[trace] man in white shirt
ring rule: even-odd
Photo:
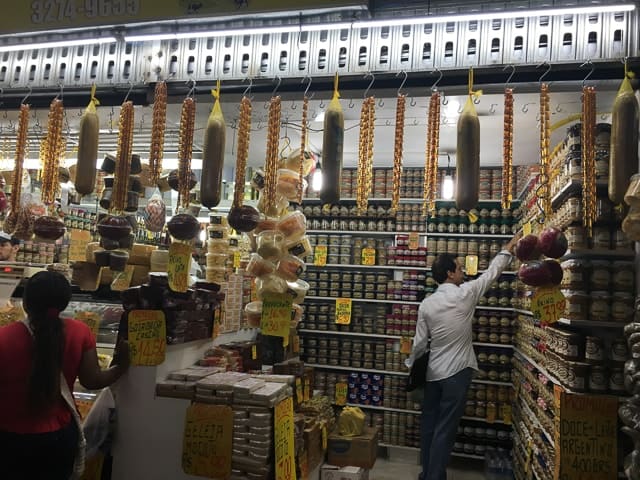
[[[421,444],[422,472],[419,480],[446,480],[446,469],[454,443],[460,419],[463,415],[467,394],[477,362],[472,343],[472,321],[477,303],[512,260],[512,252],[519,236],[515,236],[493,260],[485,273],[475,280],[463,283],[464,277],[462,268],[454,255],[442,254],[437,257],[432,268],[433,277],[439,284],[439,288],[420,305],[412,352],[407,362],[408,367],[430,349],[421,423]]]

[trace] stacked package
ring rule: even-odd
[[[229,238],[230,231],[226,217],[217,213],[210,213],[210,223],[207,229],[206,279],[206,281],[221,284],[225,282],[227,278],[227,265],[231,251],[230,239]]]

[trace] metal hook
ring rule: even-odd
[[[32,92],[33,88],[29,85],[28,87],[29,91],[26,96],[22,99],[21,104],[25,104],[26,100],[28,99]],[[1,93],[0,91],[0,95],[3,94],[3,89]]]
[[[304,83],[305,79],[308,79],[309,81],[305,89],[303,97],[307,97],[310,99],[314,97],[315,96],[315,92],[311,94],[311,96],[308,95],[309,90],[312,83],[312,77],[305,75],[306,76],[302,78],[301,84]]]
[[[458,115],[459,114],[462,114],[464,107],[462,104],[460,104],[457,110]]]
[[[130,95],[134,87],[134,86],[133,82],[129,81],[129,89],[123,101],[123,103],[125,103],[127,102]]]
[[[61,82],[59,82],[58,85],[60,87],[60,91],[56,97],[54,98],[57,99],[59,98],[62,102],[64,100],[63,96],[64,90],[64,84]]]
[[[417,118],[414,118],[413,122],[413,126],[418,126],[418,122]]]
[[[3,119],[7,119],[8,117],[8,113],[5,109],[3,116]]]
[[[544,62],[536,66],[536,69],[546,65],[547,67],[547,69],[542,75],[539,79],[539,83],[541,84],[543,80],[550,72],[552,67],[547,61]]]
[[[444,92],[442,92],[442,98],[441,102],[444,106],[448,105],[449,101]]]
[[[77,115],[78,117],[82,117],[83,113],[83,110],[80,108],[78,111]]]
[[[351,98],[349,104],[348,103],[348,108],[353,109],[355,105],[353,102],[353,98]]]
[[[473,98],[473,102],[476,106],[477,105],[480,103],[480,98],[478,96],[474,96]]]
[[[491,114],[495,114],[496,111],[496,107],[499,105],[495,103],[492,103],[490,107],[489,113]]]
[[[387,119],[385,122],[386,127],[387,126],[390,126],[391,124],[390,120]]]
[[[293,99],[292,102],[290,109],[292,110],[296,110],[297,109],[297,105]]]
[[[412,107],[416,106],[417,103],[414,97],[411,97],[410,102],[410,106]]]
[[[252,87],[253,83],[252,77],[244,77],[246,78],[242,80],[242,83],[244,83],[244,81],[248,79],[249,80],[249,84],[244,91],[243,90],[242,96],[246,96],[250,91]]]
[[[591,69],[583,80],[582,83],[582,87],[585,87],[586,82],[591,76],[594,72],[595,71],[595,67],[593,63],[592,63],[590,59],[589,59],[581,65],[580,66],[581,68],[585,66],[586,65],[590,65]]]
[[[510,87],[509,86],[509,85],[515,73],[516,68],[515,65],[511,64],[507,65],[505,65],[502,70],[506,70],[507,68],[511,68],[512,70],[508,78],[505,83],[505,89]]]
[[[443,77],[443,72],[436,67],[435,69],[431,74],[435,73],[439,73],[439,76],[435,83],[431,86],[431,90],[432,92],[436,92],[437,90],[437,86],[442,79]]]
[[[321,109],[325,108],[324,99],[322,99],[319,104],[319,108]]]
[[[195,79],[191,78],[188,78],[190,79],[186,82],[187,86],[191,81],[192,84],[191,88],[188,92],[186,96],[186,98],[188,98],[192,97],[195,91],[196,87],[196,83]]]
[[[384,102],[381,98],[378,102],[378,106],[381,108],[384,107]]]
[[[272,92],[271,97],[274,97],[281,84],[282,80],[277,74],[275,78],[277,81],[276,86]]]
[[[397,96],[399,96],[402,94],[401,91],[405,84],[408,78],[408,75],[406,71],[402,70],[396,74],[396,78],[397,77],[402,74],[404,75],[404,78],[401,83],[397,91]]]
[[[522,113],[528,113],[529,109],[528,108],[529,105],[533,105],[535,103],[531,102],[529,103],[525,103],[521,109]]]
[[[373,73],[369,72],[365,74],[364,78],[366,79],[370,77],[371,77],[371,80],[363,95],[363,98],[367,98],[369,92],[375,80],[375,77]]]

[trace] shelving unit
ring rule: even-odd
[[[405,377],[409,375],[408,372],[394,371],[381,370],[373,368],[360,368],[339,366],[323,365],[319,364],[307,363],[304,365],[315,368],[331,370],[346,371],[360,372],[369,373],[374,371],[377,373],[388,375],[404,376]]]
[[[427,236],[426,232],[389,232],[371,231],[349,230],[307,230],[306,234],[343,234],[347,235],[368,236],[387,236],[408,235],[412,233],[416,233],[420,236]]]
[[[514,236],[511,234],[472,234],[450,233],[437,233],[426,233],[425,235],[428,237],[436,237],[459,238],[476,238],[481,240],[492,239],[500,239],[509,240]]]

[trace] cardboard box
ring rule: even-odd
[[[360,467],[364,469],[371,469],[374,465],[377,457],[378,441],[378,432],[377,428],[369,427],[365,427],[362,435],[355,437],[347,437],[339,435],[337,430],[330,434],[328,438],[328,463],[340,467],[351,466]]]
[[[340,468],[340,467],[324,464],[321,469],[321,480],[369,480],[369,470],[358,467],[349,466]]]

